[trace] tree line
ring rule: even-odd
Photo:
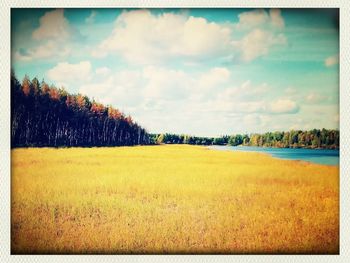
[[[180,144],[203,145],[223,145],[236,146],[240,145],[247,146],[272,147],[285,148],[314,148],[339,149],[339,130],[317,129],[312,130],[306,131],[298,130],[269,132],[262,134],[238,134],[230,136],[226,135],[218,137],[199,137],[187,135],[181,135],[165,133],[166,134],[151,134],[150,139],[152,144]]]
[[[298,130],[269,132],[262,134],[244,134],[226,135],[218,137],[203,137],[165,133],[166,134],[150,134],[136,123],[130,116],[126,116],[121,112],[111,106],[106,106],[81,94],[70,94],[63,88],[57,88],[53,85],[49,86],[45,81],[39,82],[37,78],[31,80],[26,75],[20,84],[12,71],[11,76],[11,147],[46,146],[123,146],[157,144],[221,145],[239,146],[237,145],[288,148],[324,148],[335,149],[339,148],[339,130],[317,129],[306,131]]]
[[[44,80],[40,83],[37,78],[31,80],[26,75],[21,83],[18,81],[13,72],[11,72],[11,147],[46,146],[126,146],[150,143],[150,138],[148,133],[128,116],[111,106],[106,106],[81,94],[70,94],[63,88],[59,89],[52,85],[50,87]]]

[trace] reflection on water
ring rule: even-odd
[[[274,157],[283,159],[300,160],[307,161],[315,163],[331,165],[339,165],[339,150],[321,149],[313,149],[291,148],[274,148],[266,147],[244,146],[209,146],[210,149],[222,150],[239,151],[243,151],[248,152],[248,151],[268,153]]]

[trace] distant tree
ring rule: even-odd
[[[156,142],[159,144],[160,144],[164,143],[164,134],[160,134],[158,137]]]
[[[225,141],[224,138],[220,137],[215,138],[213,140],[213,144],[216,145],[225,145]]]
[[[243,138],[242,136],[243,140],[242,144],[245,145],[249,145],[250,139],[248,135],[247,134],[243,135]]]
[[[228,139],[228,144],[234,146],[241,145],[243,143],[243,139],[242,135],[238,134],[236,135],[234,135],[230,136],[229,141]]]

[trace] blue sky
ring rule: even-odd
[[[106,9],[12,9],[12,66],[18,78],[22,79],[25,74],[64,88],[71,93],[82,93],[103,103],[112,105],[130,115],[150,132],[163,132],[182,133],[205,136],[217,136],[225,134],[262,132],[279,130],[325,128],[339,128],[339,34],[337,24],[337,10],[327,9]]]

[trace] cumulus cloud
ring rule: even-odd
[[[35,48],[26,50],[23,49],[19,51],[15,52],[15,59],[19,61],[31,61],[34,59],[45,59],[54,57],[57,58],[61,58],[66,56],[71,52],[71,48],[68,46],[63,45],[59,45],[56,41],[50,40],[40,45]]]
[[[178,89],[177,87],[183,80],[188,81],[186,74],[180,71],[173,71],[162,68],[146,67],[147,68],[136,70],[127,70],[111,71],[110,69],[102,68],[97,68],[91,82],[83,85],[79,90],[80,92],[99,99],[102,103],[112,104],[121,109],[129,113],[133,111],[136,106],[142,113],[142,109],[149,110],[153,110],[157,109],[167,101],[167,105],[170,101],[180,99],[185,95],[184,89]],[[174,85],[169,85],[171,83]]]
[[[97,75],[100,75],[105,76],[109,74],[110,72],[111,74],[111,69],[107,67],[100,67],[102,68],[97,68],[95,71]]]
[[[19,61],[31,61],[35,59],[39,59],[60,58],[64,57],[70,54],[72,49],[71,48],[68,41],[72,36],[76,34],[75,30],[71,27],[68,20],[64,16],[64,9],[57,9],[55,10],[46,12],[39,20],[39,27],[32,32],[32,39],[36,41],[36,44],[34,48],[24,49],[15,52],[15,59]]]
[[[210,23],[204,18],[187,17],[186,15],[182,14],[163,13],[162,15],[154,15],[148,10],[134,10],[132,11],[125,11],[117,18],[113,33],[99,45],[99,48],[91,53],[97,57],[101,57],[105,56],[109,53],[115,53],[120,55],[128,61],[135,63],[143,63],[156,62],[168,58],[174,58],[177,56],[184,56],[193,57],[201,55],[209,56],[217,54],[224,51],[230,43],[230,29],[215,23]]]
[[[233,26],[235,29],[248,32],[240,40],[236,40],[232,42],[235,47],[240,50],[240,58],[245,62],[249,62],[259,57],[267,55],[272,47],[284,45],[287,43],[287,39],[281,31],[284,27],[284,20],[279,9],[270,9],[269,13],[262,9],[257,9],[255,10],[249,11],[239,14],[239,22]]]
[[[247,114],[249,115],[244,116],[243,121],[245,125],[249,126],[253,126],[260,125],[261,123],[261,119],[259,115]]]
[[[242,38],[244,39],[235,44],[242,52],[241,57],[243,61],[248,62],[262,56],[267,55],[271,47],[278,45],[282,45],[286,44],[286,37],[282,34],[276,35],[270,32],[259,29],[255,29]]]
[[[227,68],[223,67],[215,67],[205,74],[204,74],[199,78],[197,87],[201,88],[200,92],[203,92],[203,90],[209,90],[214,89],[228,82],[230,78],[230,72]]]
[[[284,20],[281,14],[281,10],[279,9],[270,9],[270,18],[271,24],[275,27],[280,28],[284,28],[285,25]]]
[[[314,92],[312,92],[308,94],[305,98],[305,102],[309,104],[317,104],[325,101],[326,99],[327,101],[327,97],[321,94]]]
[[[338,64],[339,62],[339,55],[332,55],[334,56],[327,57],[324,62],[325,66],[327,67],[331,67]]]
[[[220,101],[227,101],[231,103],[235,102],[236,104],[242,102],[259,100],[265,97],[265,96],[270,89],[270,87],[265,83],[263,83],[259,85],[253,85],[250,80],[248,80],[244,82],[239,86],[232,86],[228,87],[217,95],[217,99]]]
[[[119,108],[124,111],[130,113],[133,108],[141,104],[143,99],[143,93],[144,84],[142,76],[142,72],[135,70],[123,70],[115,72],[110,71],[107,75],[105,70],[102,70],[103,74],[99,74],[101,70],[96,70],[96,74],[92,77],[92,81],[88,83],[81,86],[79,92],[86,94],[89,96],[96,98],[102,103],[111,104]]]
[[[281,13],[280,9],[272,9],[271,8],[269,12],[267,12],[263,9],[255,9],[255,10],[244,12],[238,15],[239,21],[235,26],[237,29],[244,30],[255,28],[262,28],[271,27],[277,29],[282,29],[284,26],[284,20],[281,14]]]
[[[269,49],[274,46],[286,43],[286,37],[281,33],[276,34],[272,28],[282,28],[284,24],[280,11],[275,10],[270,11],[270,15],[263,10],[258,10],[242,13],[240,16],[240,22],[234,27],[228,24],[222,24],[211,22],[201,17],[193,17],[183,13],[179,14],[169,13],[164,13],[160,15],[153,14],[148,10],[133,10],[131,11],[124,11],[116,20],[114,29],[110,36],[101,42],[98,47],[91,52],[94,57],[104,57],[108,54],[116,54],[122,57],[129,62],[139,64],[152,64],[164,62],[170,59],[186,58],[189,60],[203,60],[209,58],[218,58],[237,57],[237,53],[241,52],[243,60],[247,62],[264,55],[268,54]],[[234,38],[236,33],[235,28],[247,30],[247,34],[241,39]],[[254,26],[260,24],[270,24],[271,28],[266,28],[260,27],[258,29],[252,30]]]
[[[91,24],[94,23],[96,15],[97,15],[97,13],[94,9],[89,16],[85,19],[85,21],[87,24]]]
[[[269,21],[269,17],[267,13],[262,9],[257,9],[255,10],[241,13],[238,15],[239,21],[235,26],[235,28],[239,29],[244,30],[255,28],[264,25]]]
[[[69,38],[72,31],[68,21],[64,16],[64,12],[63,9],[55,9],[57,10],[47,12],[41,17],[39,22],[40,24],[37,29],[33,31],[32,35],[33,39],[39,40],[56,39],[65,39]]]
[[[298,104],[294,101],[289,99],[278,99],[278,100],[271,102],[268,107],[268,112],[276,114],[290,114],[297,113],[299,110],[300,109]]]
[[[83,61],[75,64],[64,62],[58,64],[47,72],[47,76],[58,85],[63,85],[69,89],[72,87],[79,87],[79,92],[95,98],[104,103],[115,105],[128,112],[137,109],[139,110],[134,112],[143,112],[158,111],[166,108],[170,105],[179,109],[179,105],[188,104],[187,109],[194,108],[202,112],[202,106],[203,98],[213,96],[212,88],[220,89],[225,87],[229,81],[230,75],[229,70],[223,67],[216,67],[204,72],[191,73],[181,70],[175,70],[164,67],[148,66],[140,69],[130,70],[118,70],[116,71],[106,67],[101,67],[93,70],[90,61]],[[172,111],[173,107],[167,110]]]
[[[32,56],[27,52],[27,50],[22,48],[22,49],[19,50],[14,52],[14,59],[17,61],[30,61],[32,60]]]
[[[322,122],[320,119],[316,118],[311,118],[309,119],[297,117],[290,122],[289,126],[287,126],[287,129],[292,130],[309,130],[316,127],[320,127],[318,125]]]
[[[203,100],[204,97],[208,95],[213,96],[212,88],[220,88],[227,84],[230,74],[228,69],[221,67],[212,68],[205,72],[194,74],[188,73],[182,70],[175,70],[163,67],[148,66],[138,70],[128,70],[112,71],[106,68],[99,68],[95,70],[95,75],[91,78],[96,80],[94,83],[86,84],[81,88],[81,92],[86,93],[90,96],[97,96],[109,104],[114,97],[116,104],[125,106],[129,104],[135,104],[134,102],[140,102],[141,97],[144,103],[139,106],[143,106],[149,109],[154,108],[158,108],[165,103],[169,103],[182,100],[193,101]]]
[[[194,129],[201,130],[203,115],[211,125],[221,125],[222,130],[230,130],[229,123],[233,121],[242,123],[246,129],[252,131],[256,128],[262,129],[268,125],[272,125],[269,121],[271,115],[275,116],[289,114],[296,114],[299,110],[299,105],[293,100],[286,98],[270,99],[268,91],[271,87],[264,83],[255,86],[251,81],[242,82],[240,86],[232,87],[231,72],[226,68],[212,68],[204,72],[191,73],[181,70],[174,70],[164,67],[150,66],[133,70],[115,70],[105,67],[94,69],[89,61],[83,61],[73,64],[65,62],[59,63],[53,68],[47,72],[47,76],[58,85],[63,85],[70,90],[72,86],[77,87],[79,92],[106,104],[111,104],[127,114],[131,114],[138,121],[147,127],[164,131],[171,131],[174,119],[182,128],[190,126]],[[211,82],[212,87],[208,89],[207,82]],[[154,124],[156,118],[158,123]]]
[[[300,108],[296,101],[288,98],[276,98],[271,100],[267,91],[271,88],[265,83],[258,85],[253,85],[249,80],[236,87],[228,87],[218,94],[216,98],[207,103],[204,107],[221,114],[230,114],[228,115],[237,114],[241,115],[248,114],[261,114],[265,115],[288,114],[294,114],[298,112]]]
[[[278,99],[271,102],[265,100],[243,101],[219,100],[214,100],[207,104],[204,104],[206,109],[208,107],[212,111],[217,113],[215,114],[222,114],[231,116],[236,115],[240,116],[244,116],[247,114],[261,114],[266,116],[270,115],[295,114],[300,110],[299,105],[295,101],[282,99]]]
[[[192,78],[182,70],[173,70],[162,68],[150,67],[146,67],[143,71],[143,76],[147,82],[144,94],[148,97],[169,100],[173,100],[182,99],[189,95],[188,90],[192,86],[193,82]]]
[[[54,67],[47,72],[47,76],[58,85],[61,85],[65,86],[70,85],[75,85],[87,82],[91,78],[92,74],[92,67],[90,61],[82,61],[76,64],[71,64],[67,62],[63,62],[59,63]]]

